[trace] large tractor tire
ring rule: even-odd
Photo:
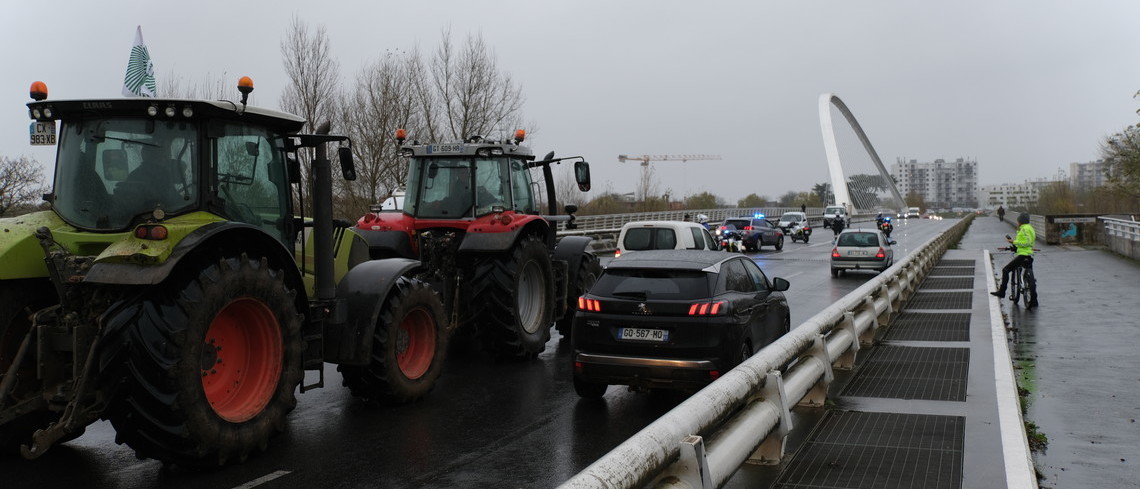
[[[442,370],[447,345],[446,318],[442,303],[431,288],[421,281],[404,277],[396,283],[384,304],[373,335],[371,361],[368,366],[340,366],[343,381],[353,394],[372,404],[400,404],[420,399],[432,390]]]
[[[578,298],[591,288],[603,271],[598,257],[592,253],[584,253],[578,267],[574,282],[570,284],[566,299],[566,311],[563,317],[557,321],[556,329],[563,336],[563,340],[570,340],[573,321],[577,314]]]
[[[32,325],[31,317],[34,312],[57,303],[56,291],[47,280],[32,281],[0,281],[0,379],[7,372]],[[36,430],[45,428],[60,418],[60,414],[46,410],[27,413],[0,425],[0,453],[18,455],[21,444],[30,444],[32,436]],[[36,345],[34,335],[25,358],[15,373],[16,379],[11,395],[7,399],[7,406],[39,396],[42,388],[36,374]]]
[[[510,251],[479,258],[475,261],[473,280],[469,282],[472,289],[470,310],[475,311],[475,320],[481,340],[494,357],[502,359],[532,359],[545,349],[553,319],[554,287],[552,265],[548,249],[539,237],[532,235],[522,238]]]
[[[229,256],[213,261],[202,261],[197,269],[185,269],[142,297],[135,316],[118,331],[104,353],[104,363],[121,367],[118,392],[105,414],[117,431],[116,442],[129,444],[139,457],[154,458],[169,464],[188,466],[217,466],[246,459],[254,450],[265,450],[270,436],[284,430],[286,414],[296,406],[294,393],[303,376],[301,319],[292,292],[284,282],[284,271],[272,267],[265,258],[254,260],[243,253],[240,257]]]

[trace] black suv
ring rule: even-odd
[[[580,297],[571,335],[574,385],[577,393],[584,398],[600,398],[610,385],[627,385],[638,388],[700,389],[790,330],[790,310],[783,292],[789,288],[789,282],[782,278],[769,279],[749,256],[702,250],[652,250],[633,253],[611,262],[588,292]]]
[[[727,218],[717,229],[718,236],[735,229],[735,232],[741,235],[741,240],[746,250],[753,251],[759,250],[762,245],[771,245],[777,250],[781,250],[784,242],[784,232],[766,219],[760,214],[752,217]]]

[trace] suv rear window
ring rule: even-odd
[[[635,251],[657,249],[675,249],[677,242],[677,238],[673,229],[669,228],[630,228],[626,232],[623,242],[624,248],[628,251]]]
[[[650,269],[646,270],[632,269],[612,269],[604,271],[590,290],[590,294],[605,297],[625,298],[636,300],[687,300],[706,299],[710,297],[709,275],[704,272],[696,271]]]
[[[750,220],[744,219],[726,219],[723,224],[725,226],[733,225],[737,230],[743,230],[747,227],[751,225]]]

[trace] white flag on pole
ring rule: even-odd
[[[129,97],[156,97],[156,87],[153,64],[148,51],[143,41],[140,24],[137,28],[127,67],[122,90],[123,95]]]

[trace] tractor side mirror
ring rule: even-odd
[[[246,142],[246,151],[248,155],[256,157],[260,155],[259,142]]]
[[[338,155],[340,162],[341,169],[343,177],[346,181],[353,181],[357,179],[357,174],[355,170],[352,152],[350,147],[343,146],[338,148]]]
[[[578,184],[579,190],[583,192],[589,191],[591,187],[589,164],[585,161],[576,161],[574,168],[575,178]]]
[[[433,162],[429,165],[427,174],[428,178],[433,180],[437,177],[439,169],[439,165]]]
[[[547,154],[543,159],[542,161],[548,161],[553,160],[555,156],[555,152],[551,151],[547,153]]]
[[[575,204],[566,204],[564,207],[566,214],[573,214],[577,212],[579,207]]]

